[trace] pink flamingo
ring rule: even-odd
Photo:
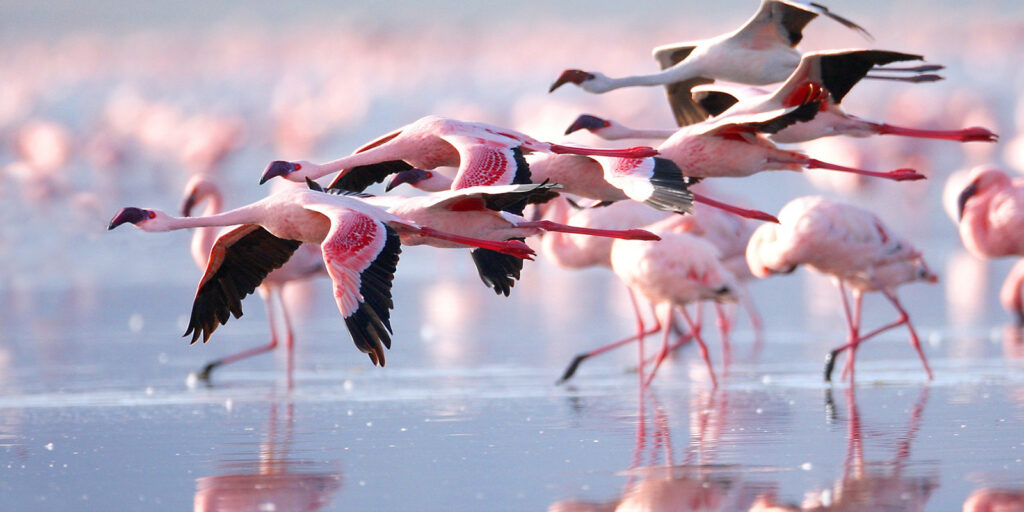
[[[718,386],[706,346],[695,323],[684,306],[700,301],[736,301],[738,285],[735,277],[722,265],[718,251],[710,242],[686,233],[675,233],[669,227],[676,219],[670,218],[645,227],[662,238],[655,244],[618,240],[613,243],[610,258],[612,270],[628,286],[638,320],[637,339],[640,353],[638,371],[643,388],[650,385],[659,367],[670,351],[669,338],[674,321],[673,310],[678,309],[688,325],[690,332],[699,345],[701,355],[708,369],[713,386]],[[646,335],[636,303],[635,293],[645,296],[655,308],[656,320],[664,330],[661,349],[658,353],[648,376],[644,381],[643,339]]]
[[[600,93],[623,87],[665,85],[678,124],[682,126],[699,122],[706,118],[706,113],[691,99],[690,89],[696,85],[709,83],[717,79],[744,84],[761,85],[784,81],[799,64],[800,54],[794,47],[801,41],[803,28],[818,15],[823,14],[870,38],[869,34],[860,26],[831,12],[823,5],[790,0],[762,0],[759,10],[740,29],[708,39],[665,45],[653,49],[653,55],[661,67],[661,72],[647,75],[612,78],[597,72],[590,72],[574,69],[564,71],[550,88],[549,93],[566,83],[575,83],[587,92]]]
[[[270,340],[267,344],[211,361],[195,376],[207,382],[214,368],[273,350],[278,346],[278,319],[283,323],[285,344],[288,358],[288,376],[292,375],[294,336],[287,305],[282,291],[289,283],[311,277],[326,272],[320,247],[304,242],[282,266],[271,271],[256,289],[265,303],[270,329]],[[202,174],[197,174],[187,183],[182,209],[183,217],[190,217],[194,208],[205,202],[204,216],[222,213],[223,197],[220,189],[212,179]],[[217,238],[217,231],[211,227],[202,227],[195,230],[191,245],[192,257],[200,269],[206,269]],[[279,305],[275,310],[275,302]]]
[[[895,295],[898,285],[921,280],[935,283],[937,277],[930,272],[919,251],[906,240],[889,230],[877,216],[861,208],[815,196],[808,196],[791,200],[779,213],[780,225],[760,226],[753,234],[746,253],[751,273],[761,278],[780,273],[790,273],[800,265],[807,265],[834,278],[841,293],[849,330],[848,342],[830,352],[826,359],[825,380],[829,382],[836,356],[843,351],[849,349],[844,375],[848,372],[852,381],[856,350],[860,343],[887,330],[905,324],[910,334],[910,341],[920,358],[930,380],[932,373],[908,314]],[[898,319],[866,334],[860,335],[860,315],[863,292],[879,290],[899,312]],[[851,315],[845,290],[849,285],[855,306]]]
[[[1024,179],[1013,180],[1005,173],[996,169],[979,167],[972,170],[968,177],[969,183],[964,187],[957,200],[959,216],[959,230],[962,241],[970,253],[983,258],[993,258],[1024,255],[1024,242],[1019,235],[1024,229]],[[1024,283],[1024,264],[1018,263],[1012,270],[1003,285],[1000,296],[1003,306],[1015,315],[1018,324],[1024,325],[1024,301],[1021,296],[1021,288]]]
[[[487,124],[462,121],[438,116],[427,116],[377,139],[356,150],[353,155],[319,165],[304,161],[291,162],[275,161],[269,164],[259,183],[278,176],[301,182],[307,178],[316,179],[335,172],[340,172],[328,188],[361,191],[371,184],[382,181],[390,174],[415,168],[432,169],[442,166],[459,167],[452,185],[452,190],[483,185],[527,184],[531,182],[529,167],[523,157],[524,152],[549,152],[642,158],[655,155],[656,151],[646,147],[640,147],[616,150],[573,147],[539,141],[521,133]]]
[[[159,210],[128,207],[119,211],[110,222],[108,230],[129,222],[145,231],[159,232],[190,228],[241,225],[218,237],[211,251],[208,265],[197,291],[186,336],[192,333],[192,344],[201,337],[206,342],[218,325],[226,323],[232,314],[241,317],[241,300],[255,289],[271,271],[283,265],[302,243],[320,244],[324,263],[333,282],[336,302],[356,345],[376,365],[385,365],[383,346],[390,348],[391,283],[400,252],[399,234],[418,235],[445,244],[452,242],[465,246],[482,247],[524,258],[531,257],[535,253],[520,241],[496,242],[465,237],[417,225],[353,197],[327,194],[312,190],[293,189],[276,193],[248,205],[215,215],[183,218],[171,216]]]
[[[811,158],[799,152],[781,149],[765,137],[763,133],[775,133],[795,123],[809,120],[816,115],[821,101],[829,95],[823,88],[809,88],[799,105],[759,113],[724,116],[693,125],[685,126],[676,131],[657,147],[660,157],[672,160],[687,177],[742,177],[769,170],[799,170],[819,168],[899,181],[925,179],[923,175],[911,169],[899,169],[888,172],[876,172],[838,165]],[[596,126],[600,132],[606,120],[590,116],[581,121],[582,115],[566,132]]]
[[[831,50],[806,54],[797,68],[783,84],[771,92],[754,87],[705,85],[694,88],[693,93],[696,101],[714,117],[763,112],[798,104],[818,86],[830,93],[821,98],[820,112],[809,121],[793,124],[771,135],[773,141],[781,143],[803,142],[826,136],[843,135],[862,137],[874,135],[891,135],[952,140],[963,142],[980,141],[995,142],[999,136],[984,128],[976,127],[949,131],[914,129],[866,120],[846,113],[839,105],[852,87],[872,70],[910,72],[919,73],[906,76],[889,76],[888,79],[913,82],[927,82],[942,79],[937,75],[920,73],[942,69],[937,64],[903,68],[879,68],[875,67],[899,61],[922,60],[922,56],[896,52],[876,50]]]

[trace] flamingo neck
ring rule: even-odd
[[[347,169],[351,169],[355,167],[377,163],[388,160],[398,159],[395,142],[391,141],[382,145],[332,161],[326,163],[312,166],[314,167],[303,174],[300,180],[304,180],[306,176],[314,180],[333,173]]]
[[[217,231],[212,227],[197,228],[192,238],[191,249],[192,257],[200,269],[205,268],[208,262],[209,256],[217,237]],[[204,210],[204,216],[209,216],[217,214],[222,211],[223,203],[223,198],[218,190],[209,194],[207,206]]]
[[[220,227],[247,224],[259,224],[263,218],[258,212],[256,205],[249,205],[222,213],[197,217],[169,217],[164,227],[159,231],[167,231],[192,228],[215,227]]]

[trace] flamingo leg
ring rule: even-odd
[[[209,362],[203,368],[196,376],[201,380],[207,383],[210,379],[210,375],[215,368],[257,355],[273,350],[277,347],[278,341],[273,303],[273,294],[267,293],[264,301],[270,326],[270,331],[271,339],[268,344],[256,347]]]
[[[739,297],[740,304],[747,313],[754,333],[754,342],[752,352],[752,356],[756,359],[759,355],[763,347],[763,340],[764,330],[763,321],[748,291],[745,290]]]
[[[729,339],[732,328],[732,322],[730,319],[730,314],[721,303],[716,302],[714,305],[716,310],[716,323],[719,330],[722,342],[723,358],[723,363],[724,371],[727,372],[731,361],[731,347]]]
[[[678,335],[675,341],[670,344],[668,348],[669,354],[673,353],[692,340],[693,336],[690,332],[686,331]],[[647,358],[643,363],[645,367],[654,361],[654,355],[653,357]],[[675,322],[673,322],[673,332],[677,332],[677,326]]]
[[[644,389],[649,387],[655,376],[657,371],[669,352],[669,339],[671,332],[671,327],[674,320],[673,312],[671,306],[665,305],[664,309],[665,325],[662,342],[662,346],[655,359],[653,367],[648,375],[646,380],[643,384]],[[641,354],[639,367],[643,368],[644,364],[644,360]]]
[[[417,234],[424,237],[439,239],[475,247],[493,250],[502,253],[511,255],[522,259],[533,260],[532,256],[537,254],[524,243],[518,240],[496,241],[467,237],[434,229],[429,227],[420,227],[412,230]]]
[[[849,340],[855,342],[850,348],[841,378],[844,379],[849,375],[852,383],[855,362],[856,352],[860,341],[864,341],[857,336]],[[861,323],[861,316],[863,292],[854,288],[851,293],[854,299],[854,312],[853,323],[859,335]]]
[[[889,179],[896,181],[908,181],[925,179],[925,176],[912,169],[906,168],[898,169],[888,172],[880,172],[870,171],[828,163],[801,155],[800,163],[805,167],[809,169],[813,169],[817,168],[857,174],[874,177]]]
[[[919,338],[909,318],[908,314],[902,306],[895,294],[883,288],[882,291],[893,305],[900,313],[900,318],[904,320],[910,335],[910,340],[911,344],[919,356],[921,360],[929,380],[933,380],[933,374],[931,370],[921,346]]]
[[[541,221],[523,222],[516,224],[516,227],[523,228],[535,228],[547,231],[571,233],[614,238],[633,240],[638,240],[657,241],[661,238],[643,229],[612,230],[589,228],[566,225],[547,220],[539,220]]]
[[[285,343],[287,362],[287,384],[289,389],[292,389],[293,385],[294,359],[294,334],[286,301],[284,299],[283,288],[277,288],[276,293],[279,299],[281,315],[284,326]]]
[[[779,223],[777,218],[767,213],[757,210],[741,208],[736,206],[721,202],[701,194],[696,193],[691,191],[695,202],[700,202],[721,210],[732,213],[741,217],[770,222]]]
[[[705,363],[709,372],[713,387],[717,389],[717,381],[709,355],[707,347],[701,336],[700,337],[699,329],[687,311],[683,308],[679,308],[695,339],[699,346],[701,356]]]
[[[661,328],[660,323],[655,315],[655,325],[649,330],[645,331],[642,317],[637,300],[632,290],[627,288],[634,311],[638,328],[637,334],[603,346],[588,352],[581,353],[574,357],[556,384],[562,384],[571,378],[575,373],[582,362],[589,358],[639,340],[642,345],[642,340],[651,334],[658,332]]]
[[[910,128],[892,125],[884,123],[872,123],[878,134],[885,135],[894,135],[910,137],[949,140],[964,142],[996,142],[999,136],[985,128],[979,127],[972,127],[960,130],[931,130]]]
[[[653,148],[646,146],[639,146],[622,149],[608,149],[588,148],[555,144],[549,144],[549,149],[551,153],[560,154],[571,154],[593,156],[603,156],[625,158],[646,158],[658,155],[658,151]]]

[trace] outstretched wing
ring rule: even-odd
[[[702,132],[707,135],[725,136],[743,133],[757,132],[764,133],[776,133],[789,126],[798,122],[811,121],[820,109],[820,101],[814,101],[793,107],[779,109],[755,114],[733,115],[725,116],[708,125],[708,127]]]
[[[671,160],[656,157],[642,159],[612,158],[599,158],[607,182],[620,189],[631,199],[642,202],[658,210],[680,213],[692,213],[694,196],[687,188],[689,180]]]
[[[864,28],[849,20],[833,13],[826,6],[812,2],[807,3],[794,0],[763,0],[759,9],[736,33],[736,37],[746,38],[755,46],[762,47],[778,42],[794,47],[802,40],[802,29],[819,15],[824,15],[851,29],[859,32],[869,40],[873,38]]]
[[[412,166],[401,160],[394,160],[359,166],[349,169],[343,169],[327,188],[331,190],[338,189],[356,192],[360,192],[372,184],[382,182],[388,175],[405,170],[412,169]],[[382,136],[356,149],[352,154],[357,154],[382,145],[399,136],[405,128],[403,127]]]
[[[302,242],[275,237],[259,225],[242,225],[219,236],[211,250],[206,269],[197,290],[185,336],[192,335],[191,343],[195,343],[201,336],[205,344],[217,327],[226,323],[232,314],[237,318],[242,316],[241,302],[244,297],[252,293],[269,273],[286,263]]]
[[[368,354],[373,364],[383,366],[385,362],[384,348],[391,348],[390,309],[394,308],[391,296],[392,283],[401,250],[399,236],[395,230],[365,214],[345,208],[326,204],[306,204],[306,208],[324,214],[330,221],[331,227],[321,246],[327,271],[333,282],[334,295],[340,312],[358,349]]]
[[[489,186],[531,183],[531,174],[521,147],[510,147],[502,144],[465,135],[449,134],[442,137],[457,149],[460,159],[459,169],[453,181],[452,190],[462,189],[479,186]],[[521,216],[526,203],[522,202],[508,206],[505,210]]]
[[[700,122],[708,118],[708,113],[692,99],[691,90],[697,86],[713,83],[714,80],[703,77],[696,77],[691,79],[670,83],[665,85],[667,97],[678,126],[684,126]],[[659,46],[653,50],[653,55],[662,70],[672,67],[685,59],[693,51],[696,46],[690,43]]]
[[[479,186],[431,194],[432,199],[428,206],[448,209],[454,211],[487,209],[497,211],[509,211],[510,207],[522,204],[544,202],[557,195],[557,191],[563,188],[561,185],[549,183],[533,184],[493,186]]]

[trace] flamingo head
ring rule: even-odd
[[[595,74],[577,69],[569,69],[562,72],[562,73],[549,89],[549,93],[555,90],[565,83],[573,83],[580,86],[585,82],[596,78]]]
[[[565,136],[579,130],[584,129],[593,132],[609,127],[612,125],[611,121],[587,114],[582,114],[565,130]]]
[[[216,184],[206,176],[200,174],[194,176],[187,184],[185,190],[185,196],[182,202],[181,209],[182,216],[186,217],[191,216],[193,208],[206,199],[220,196],[220,191]]]
[[[976,168],[971,171],[970,177],[972,178],[966,187],[962,190],[957,199],[958,215],[958,219],[962,220],[966,206],[969,200],[976,195],[984,193],[991,189],[1012,186],[1012,181],[1006,173],[1000,170],[988,168]]]
[[[309,162],[303,161],[292,162],[279,160],[269,163],[261,178],[259,183],[262,184],[275,177],[282,177],[291,181],[300,182],[304,182],[305,178],[309,177],[307,173],[309,169],[314,165]]]
[[[167,222],[170,217],[162,211],[151,209],[145,209],[134,207],[124,207],[111,219],[107,230],[112,230],[121,225],[127,223],[133,224],[145,231],[165,231],[169,229]]]
[[[386,191],[390,191],[394,188],[404,183],[424,191],[435,192],[449,190],[451,186],[451,180],[445,176],[430,170],[414,169],[397,172],[386,184]]]

